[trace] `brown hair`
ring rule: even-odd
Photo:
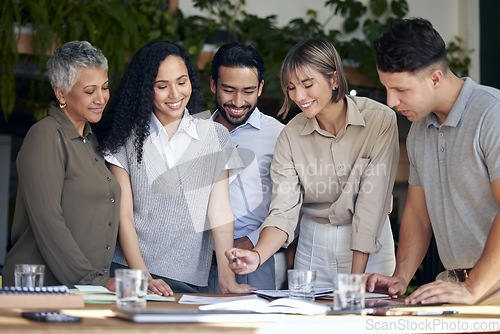
[[[284,94],[284,101],[282,106],[278,113],[285,119],[292,105],[292,101],[288,94],[288,86],[292,75],[298,76],[298,69],[311,68],[317,71],[323,75],[328,81],[334,76],[336,71],[338,86],[338,92],[332,94],[332,101],[337,102],[345,97],[348,89],[347,83],[341,59],[337,51],[331,42],[323,38],[316,38],[303,41],[293,46],[288,53],[283,62],[281,67],[280,78],[281,87]]]

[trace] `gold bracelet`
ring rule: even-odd
[[[253,249],[250,251],[257,253],[259,260],[257,268],[254,270],[256,270],[260,267],[261,263],[261,256],[259,252],[255,249]]]

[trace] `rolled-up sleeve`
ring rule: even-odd
[[[303,195],[300,184],[298,175],[294,166],[290,143],[288,136],[286,131],[282,131],[277,141],[271,166],[270,171],[273,184],[272,196],[269,213],[261,228],[270,227],[275,227],[285,232],[288,236],[286,241],[283,246],[286,247],[294,240],[294,232],[297,225],[299,215],[303,199]]]
[[[295,238],[294,234],[299,218],[301,224],[317,223],[321,224],[344,225],[352,224],[351,249],[367,253],[378,252],[382,247],[378,240],[392,205],[392,193],[399,155],[399,139],[395,114],[389,107],[365,98],[349,98],[346,125],[336,136],[322,129],[315,118],[306,118],[303,114],[299,114],[286,125],[278,138],[271,167],[273,189],[269,215],[262,227],[273,226],[286,232],[288,236],[285,247]]]
[[[395,114],[391,112],[386,112],[382,118],[378,134],[375,138],[371,138],[374,144],[368,162],[361,175],[359,187],[359,193],[355,202],[355,207],[352,222],[352,228],[351,249],[367,253],[377,252],[381,249],[381,245],[378,239],[392,207],[392,192],[399,159],[399,139]]]

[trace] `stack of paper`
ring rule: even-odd
[[[281,298],[285,298],[289,297],[289,290],[253,290],[251,292],[260,296],[264,298],[271,299]],[[330,295],[334,292],[332,288],[318,288],[315,292],[315,297],[321,297],[326,295]]]
[[[244,298],[240,299],[199,306],[199,309],[205,311],[219,310],[230,311],[247,311],[259,313],[276,313],[289,314],[312,315],[319,315],[326,314],[328,307],[327,305],[304,300],[285,298],[279,298],[270,302],[261,298]]]
[[[102,286],[88,285],[75,285],[75,289],[71,289],[70,292],[75,295],[83,295],[85,303],[101,304],[116,303],[116,296],[115,292],[113,292]],[[148,301],[175,301],[175,297],[169,297],[152,294],[147,294],[146,299]]]

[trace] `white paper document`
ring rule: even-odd
[[[218,303],[230,301],[234,300],[249,299],[258,299],[259,297],[255,295],[251,295],[236,297],[210,297],[206,296],[188,295],[184,295],[179,299],[178,303],[183,304],[195,304],[202,305]]]
[[[245,299],[241,299],[199,306],[199,309],[203,311],[247,311],[259,313],[274,313],[289,314],[312,315],[317,315],[326,314],[328,307],[327,305],[304,300],[285,298],[280,298],[270,301],[260,298],[247,298]]]
[[[83,295],[86,303],[112,303],[116,302],[116,293],[109,290],[105,286],[87,285],[75,285],[75,289],[70,289],[70,294],[76,294]],[[175,301],[175,297],[166,296],[162,296],[148,293],[146,296],[146,301]]]
[[[289,290],[255,290],[251,292],[260,296],[264,298],[270,299],[283,298],[289,297]],[[315,297],[322,297],[329,298],[327,297],[333,298],[333,289],[329,288],[320,288],[315,291]],[[366,292],[365,295],[365,299],[373,299],[390,298],[390,295],[385,294]]]
[[[256,294],[265,298],[273,299],[280,298],[285,298],[289,297],[289,290],[255,290],[250,292]],[[330,288],[318,288],[315,292],[315,296],[318,297],[330,294],[334,291]]]

